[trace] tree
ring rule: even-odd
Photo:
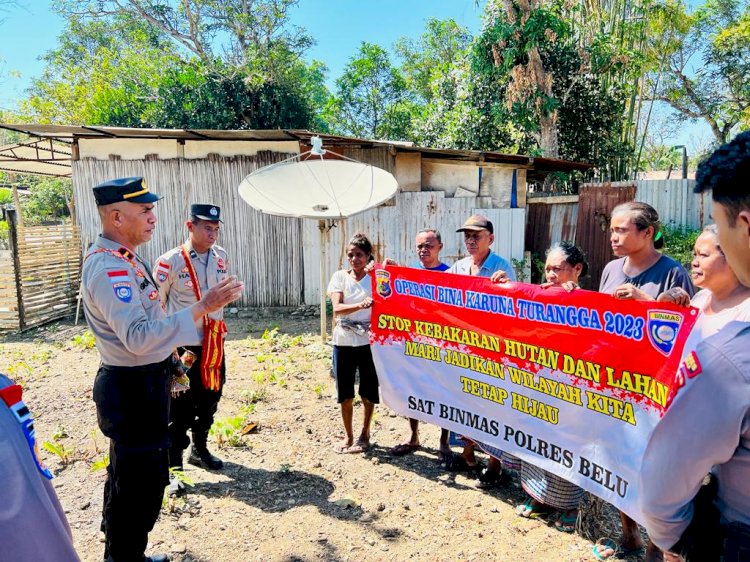
[[[482,84],[487,91],[483,103],[488,120],[495,127],[506,132],[505,137],[516,151],[590,162],[607,169],[610,161],[628,149],[621,136],[620,124],[624,117],[624,93],[617,82],[606,80],[601,69],[613,60],[612,51],[598,41],[600,34],[594,34],[595,41],[585,40],[571,24],[572,18],[565,14],[566,5],[556,0],[529,3],[524,0],[488,4],[485,16],[485,27],[474,44],[471,57],[472,84]]]
[[[738,127],[750,125],[750,3],[746,0],[709,0],[690,13],[681,2],[670,2],[665,6],[662,17],[663,25],[671,25],[673,30],[672,40],[664,44],[666,59],[665,67],[661,73],[653,73],[650,77],[655,99],[665,102],[673,108],[681,121],[704,120],[710,127],[717,144],[725,144]]]
[[[455,76],[455,70],[461,67],[465,62],[472,38],[468,30],[451,19],[443,20],[427,19],[424,33],[415,41],[408,38],[401,38],[394,45],[395,53],[403,60],[400,70],[410,91],[414,93],[421,101],[428,103],[440,95],[440,84],[445,80]]]
[[[328,94],[324,84],[326,67],[320,63],[305,64],[285,40],[269,35],[278,27],[283,11],[242,32],[256,36],[254,40],[236,39],[245,48],[243,58],[237,49],[225,57],[199,46],[214,33],[227,32],[236,22],[228,21],[221,30],[217,21],[202,19],[208,27],[193,30],[192,49],[188,49],[172,35],[183,28],[183,18],[190,18],[191,8],[201,5],[203,17],[211,13],[207,2],[187,3],[184,12],[156,2],[112,2],[80,3],[67,1],[59,2],[68,19],[68,26],[60,38],[60,46],[46,55],[47,66],[42,77],[34,82],[29,98],[21,105],[28,118],[43,122],[142,127],[243,129],[252,128],[310,128],[320,124],[319,110]],[[138,9],[157,11],[154,17],[137,17]],[[222,3],[211,9],[230,10],[229,4]],[[256,8],[276,2],[253,3]],[[242,58],[243,66],[235,64]]]
[[[41,77],[33,81],[28,98],[21,103],[21,110],[38,122],[89,125],[114,125],[140,127],[148,125],[146,115],[162,75],[176,64],[177,58],[171,46],[149,25],[125,15],[119,15],[109,20],[86,20],[75,17],[69,19],[65,30],[59,38],[60,46],[44,55],[46,66]]]
[[[125,16],[145,22],[171,39],[183,54],[184,63],[194,55],[207,67],[219,61],[230,66],[257,70],[276,81],[284,74],[289,55],[296,58],[314,43],[302,28],[289,26],[289,10],[298,4],[297,0],[58,0],[55,7],[67,16],[100,19]]]
[[[546,42],[552,42],[568,31],[561,17],[541,0],[503,0],[502,7],[499,2],[488,2],[487,17],[488,24],[484,31],[485,38],[490,40],[490,49],[495,65],[510,76],[505,93],[506,101],[518,122],[535,137],[539,149],[544,156],[557,157],[559,153],[557,101],[552,92],[553,82],[551,73],[542,60],[539,45]]]
[[[336,95],[329,99],[326,114],[332,129],[337,132],[360,137],[379,139],[383,138],[402,139],[409,135],[411,116],[414,106],[407,93],[405,80],[398,70],[392,66],[388,53],[380,46],[363,42],[357,54],[351,58],[340,77],[336,81]]]
[[[67,178],[56,178],[33,176],[22,176],[23,181],[28,184],[31,194],[26,200],[23,206],[24,220],[30,223],[41,222],[49,220],[57,220],[71,215],[69,205],[73,197],[71,180]]]
[[[311,93],[301,88],[310,86],[312,78],[302,81],[303,87],[294,87],[286,83],[275,85],[268,82],[253,83],[243,74],[217,63],[208,69],[195,58],[191,63],[178,65],[166,72],[158,86],[147,121],[157,127],[177,128],[244,129],[306,128],[316,121]],[[299,72],[307,72],[307,67],[302,67]]]

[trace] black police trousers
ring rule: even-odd
[[[105,534],[105,560],[112,562],[143,562],[149,534],[157,520],[162,503],[165,487],[168,483],[168,425],[170,401],[170,361],[137,367],[101,366],[95,379],[93,393],[100,429],[110,440],[110,458],[104,490],[103,519],[102,528]]]
[[[213,422],[221,396],[226,374],[226,362],[222,361],[221,372],[222,388],[218,391],[209,390],[204,387],[202,380],[200,365],[202,357],[202,346],[190,346],[178,350],[179,354],[186,349],[196,354],[196,358],[192,366],[187,373],[190,383],[190,389],[172,399],[170,413],[169,433],[170,447],[170,467],[177,468],[182,467],[182,453],[191,442],[187,435],[188,430],[192,431],[194,445],[205,447],[208,434]]]

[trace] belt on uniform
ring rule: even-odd
[[[170,367],[171,363],[171,356],[160,362],[137,366],[127,366],[111,365],[103,363],[102,362],[101,367],[111,371],[117,371],[130,373],[134,374],[152,372]]]

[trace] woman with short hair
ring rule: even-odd
[[[529,519],[553,510],[560,510],[553,526],[559,531],[570,533],[574,531],[577,522],[579,505],[585,494],[583,489],[569,481],[522,460],[520,474],[521,485],[528,497],[525,503],[516,507],[516,514]],[[545,266],[545,282],[542,287],[552,289],[561,289],[571,291],[579,286],[579,279],[588,273],[588,265],[582,250],[570,242],[564,241],[547,250]]]

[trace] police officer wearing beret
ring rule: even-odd
[[[136,253],[138,247],[152,238],[156,223],[153,204],[161,198],[150,191],[142,177],[132,177],[108,181],[95,187],[94,192],[103,231],[85,256],[82,274],[82,297],[88,325],[96,337],[96,346],[101,356],[101,364],[95,379],[93,393],[100,430],[110,439],[110,457],[104,493],[103,528],[105,535],[105,560],[112,562],[136,562],[169,560],[165,555],[144,556],[149,534],[158,516],[165,487],[168,483],[168,428],[171,376],[174,368],[173,351],[178,345],[196,345],[200,341],[195,322],[205,315],[220,309],[240,296],[243,286],[233,277],[229,277],[205,293],[202,300],[172,315],[166,314],[159,300],[158,286],[144,262]]]
[[[208,451],[207,440],[221,396],[225,375],[225,363],[223,355],[223,333],[227,332],[223,321],[223,310],[219,309],[196,322],[202,345],[185,347],[193,354],[187,374],[190,382],[189,389],[173,398],[170,414],[170,469],[183,470],[183,453],[190,441],[187,435],[188,430],[192,430],[192,446],[187,460],[191,464],[214,470],[222,469],[224,463]],[[228,263],[226,251],[216,244],[221,222],[219,206],[207,204],[193,204],[190,208],[190,217],[185,223],[189,233],[186,242],[159,257],[154,268],[154,274],[160,287],[160,295],[169,315],[193,305],[206,291],[215,286],[228,276]],[[186,489],[181,479],[170,476],[170,495],[184,495]],[[207,362],[214,360],[213,370]]]

